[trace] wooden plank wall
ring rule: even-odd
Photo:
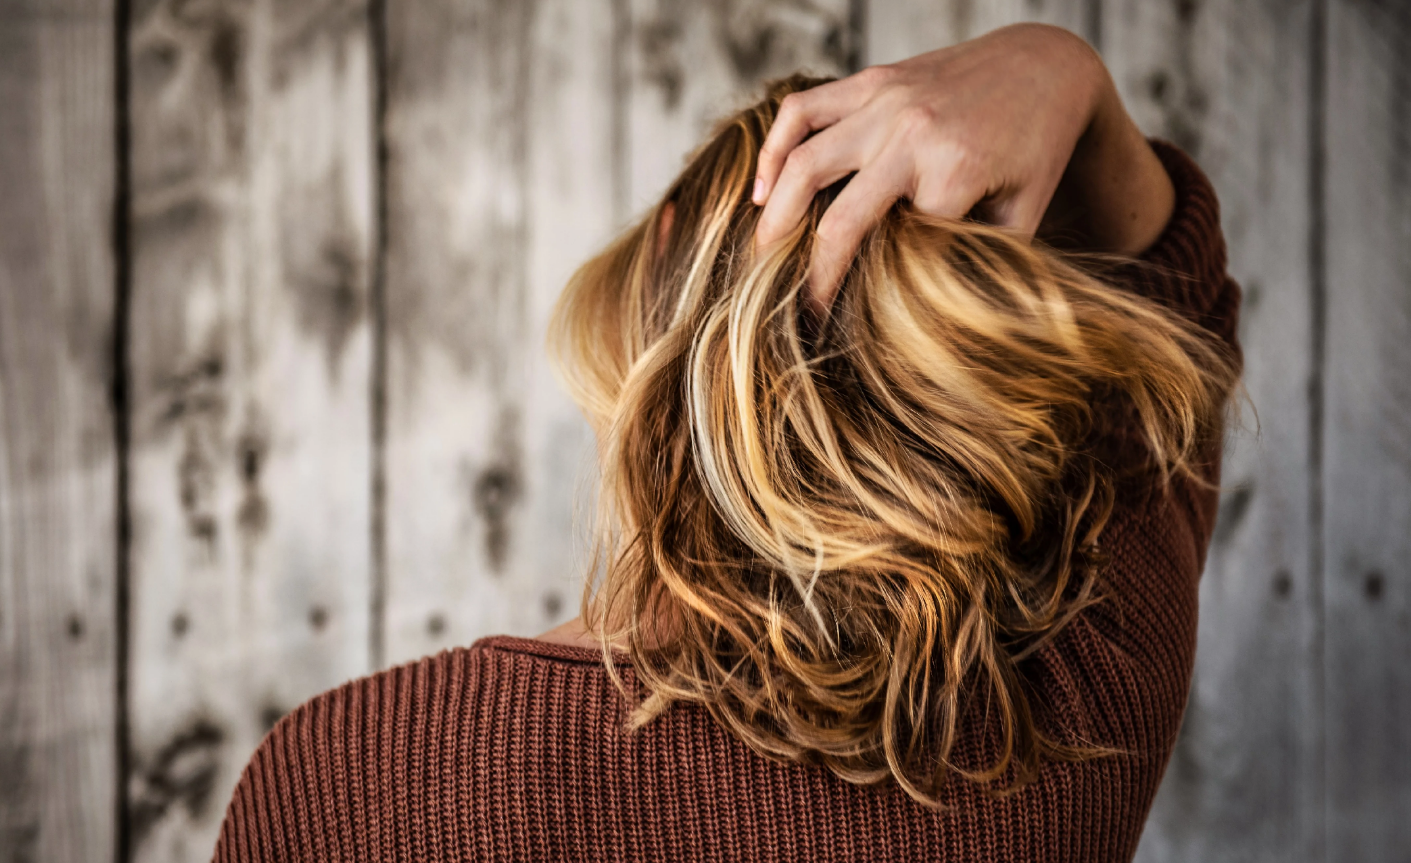
[[[112,0],[66,0],[43,5],[7,0],[0,2],[0,334],[0,860],[100,860],[112,853],[116,825],[118,564],[116,512],[118,467],[115,420],[110,406],[115,306],[115,265],[110,242],[116,180],[113,9]]]
[[[1100,47],[1137,121],[1195,154],[1219,188],[1233,271],[1245,286],[1248,407],[1229,448],[1224,505],[1202,587],[1201,641],[1186,724],[1138,854],[1141,860],[1400,860],[1411,843],[1411,680],[1411,386],[1410,198],[1411,16],[1394,0],[809,0],[522,0],[207,0],[0,0],[0,644],[0,860],[204,860],[238,771],[267,727],[301,699],[350,677],[496,632],[535,634],[576,613],[592,487],[591,434],[553,380],[541,346],[552,301],[573,268],[654,200],[715,117],[754,96],[761,81],[799,69],[838,76],[1029,19],[1065,25]]]
[[[1292,859],[1317,856],[1323,841],[1319,666],[1320,578],[1309,533],[1311,518],[1310,431],[1314,367],[1309,98],[1314,4],[1308,2],[1225,0],[1169,5],[1129,0],[1103,18],[1104,49],[1124,96],[1144,130],[1173,139],[1201,162],[1219,191],[1232,271],[1246,292],[1241,326],[1249,404],[1227,451],[1221,514],[1201,587],[1201,615],[1195,676],[1181,738],[1143,838],[1143,860]]]
[[[1352,860],[1406,860],[1411,854],[1411,691],[1405,660],[1411,653],[1411,163],[1411,6],[1392,0],[1330,2],[1327,31],[1325,192],[1326,304],[1322,461],[1323,493],[1324,631],[1327,836],[1329,858]]]
[[[368,296],[375,233],[371,55],[367,6],[357,0],[312,3],[220,2],[199,5],[165,0],[134,8],[128,36],[131,77],[131,308],[129,316],[131,571],[131,635],[127,801],[134,857],[146,861],[194,861],[209,853],[231,788],[251,750],[282,713],[324,688],[367,671],[369,663],[371,336]]]

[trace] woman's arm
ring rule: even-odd
[[[1155,152],[1125,110],[1110,78],[1106,78],[1102,97],[1084,134],[1080,137],[1037,231],[1039,238],[1067,249],[1112,253],[1136,257],[1153,245],[1172,215],[1175,198],[1172,181]]]
[[[1160,162],[1126,112],[1100,57],[1081,38],[1054,26],[1024,24],[1003,28],[976,39],[891,65],[870,68],[844,79],[787,97],[761,151],[754,200],[764,206],[757,237],[762,244],[780,238],[798,223],[815,192],[856,171],[819,224],[813,271],[813,301],[825,309],[864,235],[898,198],[905,198],[924,213],[955,218],[971,215],[1073,248],[1137,255],[1157,238],[1171,215],[1175,192]]]

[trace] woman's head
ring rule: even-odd
[[[1020,662],[1096,595],[1102,557],[1098,542],[1120,477],[1141,469],[1155,483],[1181,470],[1216,430],[1235,373],[1194,327],[1094,278],[1042,248],[976,223],[931,219],[898,205],[872,231],[821,322],[803,303],[813,229],[836,190],[822,192],[795,233],[768,248],[754,248],[756,209],[750,200],[756,157],[783,95],[821,82],[798,77],[774,85],[764,100],[720,125],[653,211],[575,275],[558,307],[553,337],[562,371],[599,434],[603,568],[585,595],[584,616],[610,639],[627,643],[646,696],[634,717],[643,723],[674,701],[698,702],[755,749],[770,756],[821,763],[853,782],[895,778],[916,798],[930,802],[950,772],[1002,788],[1030,778],[1043,757],[1080,758],[1102,750],[1060,738],[1026,697]],[[971,705],[999,720],[1001,751],[992,763],[961,763],[952,753]],[[1120,413],[1144,442],[1142,464],[1124,464],[1112,425]]]

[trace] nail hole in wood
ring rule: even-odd
[[[1162,71],[1157,71],[1152,74],[1148,80],[1148,88],[1151,98],[1158,103],[1164,101],[1169,85],[1169,79],[1166,73]]]
[[[429,618],[427,622],[427,630],[430,635],[435,636],[441,635],[444,631],[446,626],[446,622],[443,616],[439,613],[434,613]]]
[[[1283,599],[1291,596],[1292,586],[1292,581],[1290,573],[1286,570],[1280,569],[1275,575],[1273,581],[1273,591],[1276,597]]]
[[[311,626],[315,631],[321,631],[325,626],[327,622],[328,616],[327,610],[320,606],[315,606],[310,609],[308,619]]]
[[[502,571],[509,553],[510,541],[510,519],[511,511],[519,496],[520,484],[517,470],[513,464],[502,464],[489,467],[480,473],[474,483],[474,505],[486,524],[485,538],[487,558],[493,573]]]
[[[171,628],[173,635],[179,638],[185,635],[189,628],[189,618],[185,612],[178,612],[172,617],[171,624]]]
[[[1364,591],[1367,598],[1373,601],[1379,600],[1382,596],[1384,591],[1384,575],[1379,571],[1373,571],[1367,574],[1364,584]]]
[[[84,624],[82,618],[76,614],[70,614],[67,619],[66,624],[66,630],[70,639],[74,641],[78,641],[82,639],[84,631]]]
[[[241,444],[241,471],[246,482],[252,483],[258,480],[261,463],[261,451],[257,442],[250,438],[245,438]]]
[[[557,617],[561,610],[563,602],[561,596],[556,592],[549,592],[544,595],[543,600],[543,606],[547,617],[552,618]]]

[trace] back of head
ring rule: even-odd
[[[653,211],[575,275],[557,309],[553,338],[561,370],[599,435],[603,566],[585,594],[584,617],[609,639],[626,643],[645,693],[634,720],[645,723],[676,700],[702,704],[728,729],[766,756],[824,764],[851,782],[896,781],[927,804],[952,772],[1000,790],[1031,779],[1044,758],[1075,759],[1101,754],[1101,747],[1059,743],[1025,693],[1020,663],[1100,593],[1101,537],[1121,477],[1140,475],[1157,484],[1179,472],[1217,429],[1234,372],[1196,328],[1140,298],[1099,281],[1056,254],[997,229],[893,208],[863,244],[827,318],[819,324],[802,301],[814,228],[836,189],[821,193],[794,234],[767,249],[753,248],[758,208],[750,202],[756,156],[784,94],[822,82],[797,77],[775,84],[763,101],[721,124]],[[950,756],[968,704],[998,718],[1001,745],[989,763],[959,763]],[[1144,441],[1141,463],[1120,464],[1111,434],[1117,416]]]

